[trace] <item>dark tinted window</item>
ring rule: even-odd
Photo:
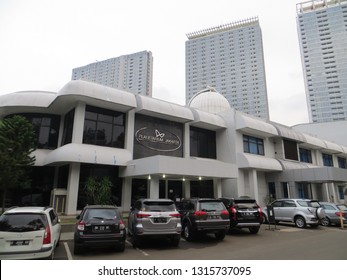
[[[298,154],[297,143],[294,141],[292,141],[284,139],[283,142],[284,146],[285,158],[287,159],[296,160],[297,162],[298,158]]]
[[[125,119],[125,114],[118,112],[94,107],[90,106],[86,106],[85,120],[84,125],[83,139],[83,143],[96,145],[103,146],[115,147],[120,148],[124,148]]]
[[[190,127],[190,155],[196,157],[216,159],[216,135],[215,131],[211,131],[199,128],[194,127]]]
[[[119,215],[117,209],[86,209],[83,219],[87,220],[90,219],[112,219],[119,218]]]
[[[73,109],[65,115],[64,120],[64,124],[62,141],[62,145],[64,145],[72,142],[73,127],[74,121],[75,109]]]
[[[225,209],[224,204],[222,202],[216,201],[217,202],[211,201],[207,201],[205,202],[200,202],[200,210],[205,211],[220,211]]]
[[[154,212],[175,211],[175,205],[173,202],[169,202],[163,201],[162,202],[158,201],[145,201],[143,204],[143,208],[140,210],[145,211]]]
[[[17,214],[10,214],[2,215],[0,218],[0,231],[15,232],[22,232],[33,231],[44,230],[46,225],[47,225],[47,221],[46,216],[42,214],[23,213],[19,213]]]

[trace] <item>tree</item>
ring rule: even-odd
[[[84,187],[85,192],[91,203],[95,204],[99,204],[103,205],[112,203],[111,200],[112,193],[111,188],[113,184],[112,183],[109,177],[95,178],[97,177],[90,176],[89,178],[88,176],[86,183]]]
[[[24,117],[17,115],[1,120],[0,123],[0,188],[3,194],[2,205],[2,211],[4,211],[7,191],[8,190],[17,186],[20,184],[25,184],[29,180],[27,175],[28,167],[34,165],[35,161],[35,156],[32,156],[32,152],[36,149],[37,138],[31,123],[27,121]]]

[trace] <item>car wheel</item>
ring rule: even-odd
[[[301,216],[297,216],[295,219],[295,224],[298,228],[302,228],[306,227],[306,223],[305,219]]]
[[[251,234],[257,234],[259,231],[260,227],[250,227],[249,230]]]
[[[191,241],[193,240],[195,235],[192,228],[190,224],[185,224],[183,227],[183,236],[187,241]]]
[[[321,219],[321,225],[324,226],[329,226],[330,225],[330,221],[328,217],[325,217]]]
[[[117,245],[116,247],[116,251],[119,252],[124,252],[125,248],[125,243],[124,243],[120,245]]]
[[[81,254],[83,250],[83,249],[80,245],[74,244],[74,254],[77,255]]]
[[[226,235],[226,231],[225,230],[221,230],[215,233],[215,235],[216,239],[218,240],[222,240],[224,239]]]
[[[176,237],[172,237],[171,242],[172,246],[177,247],[179,246],[180,239],[180,235],[179,237],[174,236]]]

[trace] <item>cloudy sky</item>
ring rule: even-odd
[[[152,51],[154,61],[153,97],[181,104],[185,103],[185,44],[187,33],[244,19],[258,16],[263,36],[266,76],[271,120],[290,126],[295,124],[308,122],[308,117],[302,72],[296,25],[296,4],[305,1],[295,0],[185,0],[12,0],[0,0],[0,94],[26,90],[40,90],[57,91],[71,80],[71,69],[97,61],[145,50]]]

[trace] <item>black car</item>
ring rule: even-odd
[[[230,230],[234,228],[248,228],[251,234],[257,234],[263,221],[263,217],[262,210],[257,203],[255,199],[249,198],[220,198],[228,210],[230,215]]]
[[[85,248],[96,247],[113,247],[120,252],[124,251],[125,247],[126,232],[125,225],[122,219],[119,211],[116,206],[106,205],[89,205],[84,208],[80,215],[77,216],[78,222],[76,223],[76,227],[74,235],[74,254],[80,254]]]
[[[229,228],[229,214],[227,210],[221,200],[216,199],[212,198],[193,198],[191,199],[185,199],[177,203],[177,206],[182,218],[182,232],[183,236],[187,241],[191,241],[195,239],[199,233],[214,233],[217,240],[223,240]]]

